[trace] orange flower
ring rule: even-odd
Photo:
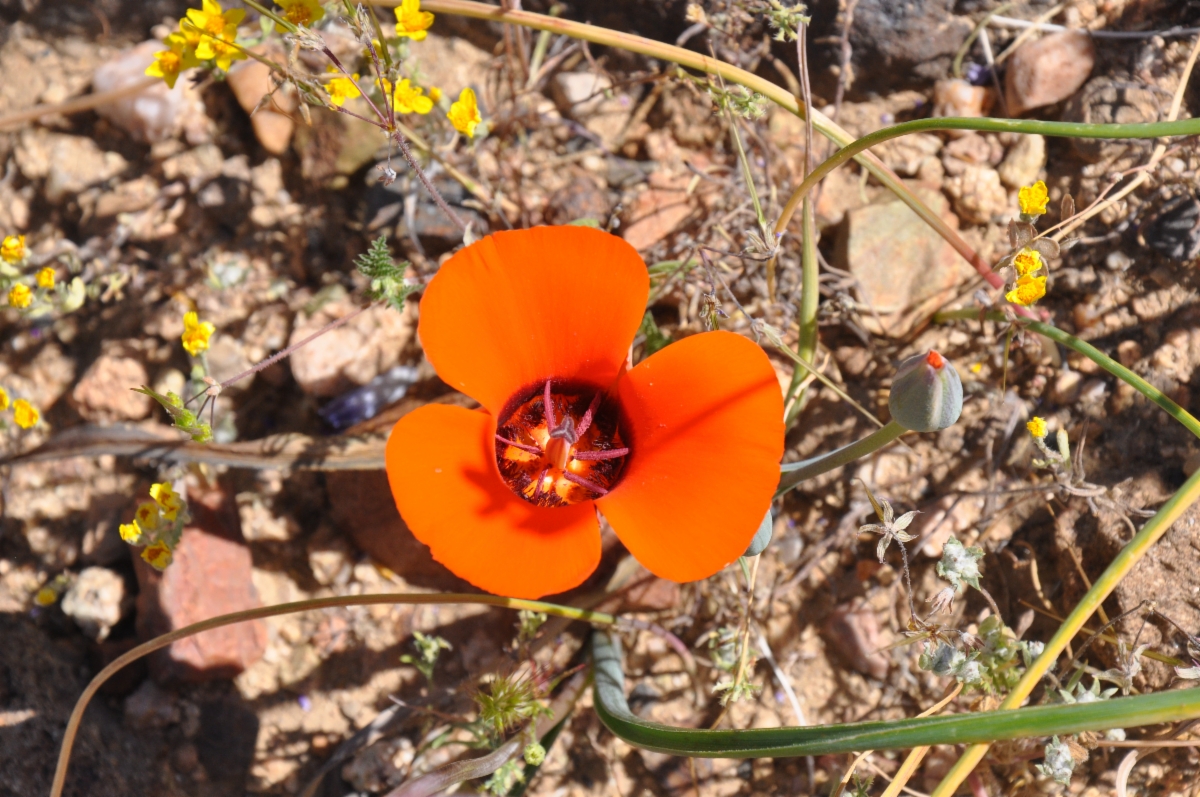
[[[484,405],[478,412],[450,405],[427,405],[406,415],[394,427],[387,445],[387,473],[396,503],[411,532],[450,570],[483,590],[515,597],[534,598],[576,587],[593,572],[601,557],[598,508],[633,555],[654,574],[679,582],[706,578],[741,556],[756,532],[778,483],[784,431],[782,399],[775,373],[765,353],[751,341],[729,332],[708,332],[685,338],[626,371],[625,356],[643,317],[649,288],[647,268],[631,246],[615,236],[587,227],[565,226],[496,233],[462,250],[442,266],[427,288],[420,307],[419,337],[439,377]]]

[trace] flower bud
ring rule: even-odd
[[[932,350],[926,355],[917,355],[904,361],[895,375],[889,401],[889,407],[893,420],[909,430],[922,432],[937,431],[954,424],[961,414],[963,399],[962,382],[952,364]]]

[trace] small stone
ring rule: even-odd
[[[86,371],[71,394],[71,403],[86,420],[97,423],[125,420],[141,420],[150,413],[152,401],[149,397],[132,389],[148,384],[149,376],[141,360],[124,353],[101,354]]]
[[[403,349],[412,337],[414,324],[412,304],[401,313],[388,306],[377,305],[367,309],[350,322],[325,334],[293,353],[289,360],[293,376],[303,391],[310,395],[325,397],[334,396],[369,382],[381,373],[396,365]],[[288,345],[297,343],[334,320],[349,314],[355,309],[348,301],[340,300],[326,305],[312,316],[302,321],[298,320]]]
[[[168,158],[162,162],[163,175],[168,181],[186,180],[190,191],[195,192],[208,182],[222,174],[224,163],[224,155],[216,145],[206,144],[183,152]]]
[[[933,116],[938,117],[985,117],[991,109],[995,96],[993,91],[985,87],[975,86],[962,79],[945,79],[935,82],[933,98],[934,107]],[[951,131],[951,136],[960,135],[966,131]]]
[[[1130,367],[1143,357],[1143,349],[1139,342],[1132,340],[1126,340],[1117,345],[1117,358],[1120,363],[1126,367]]]
[[[1004,216],[1008,210],[1008,195],[996,170],[986,166],[970,165],[960,174],[946,180],[946,190],[953,199],[956,212],[964,221],[977,224],[986,224]]]
[[[1018,48],[1011,58],[1006,75],[1006,97],[1009,115],[1019,116],[1030,110],[1061,102],[1076,92],[1088,78],[1094,65],[1095,53],[1093,41],[1088,33],[1077,30],[1068,30],[1048,35],[1036,41],[1029,42]]]
[[[1005,157],[997,170],[1001,180],[1008,187],[1017,189],[1035,182],[1046,163],[1046,149],[1044,136],[1032,134],[1021,136]]]
[[[1133,265],[1134,261],[1130,256],[1119,250],[1112,250],[1106,257],[1105,264],[1108,269],[1114,271],[1122,271],[1126,270]]]
[[[250,552],[243,543],[236,510],[221,490],[198,493],[189,490],[189,510],[195,520],[184,529],[172,562],[162,573],[151,568],[135,555],[134,562],[141,590],[137,602],[137,630],[143,640],[213,617],[262,605],[253,584]],[[150,670],[157,679],[198,681],[235,676],[262,657],[267,645],[267,626],[262,619],[218,628],[177,641],[150,658]]]
[[[210,140],[213,124],[205,112],[205,106],[199,90],[186,75],[176,82],[173,90],[160,80],[135,94],[98,106],[96,113],[127,132],[135,140],[152,144],[168,140],[182,134],[194,145]],[[120,89],[146,80],[145,69],[153,62],[155,53],[164,49],[162,42],[150,39],[115,57],[97,69],[92,80],[93,89],[96,93]]]
[[[113,190],[102,194],[98,197],[92,209],[92,214],[98,218],[108,218],[123,213],[133,213],[150,207],[159,196],[159,185],[152,176],[145,175],[139,178],[118,184]]]
[[[325,524],[309,541],[307,546],[308,560],[314,579],[323,586],[336,584],[343,585],[348,582],[353,572],[354,557],[352,548],[343,535]]]
[[[1077,371],[1064,371],[1058,375],[1052,387],[1050,395],[1051,400],[1061,405],[1070,405],[1079,399],[1082,386],[1083,376]]]
[[[546,213],[547,221],[552,224],[564,224],[581,219],[593,219],[603,226],[607,223],[612,207],[607,193],[596,185],[595,181],[585,176],[580,176],[571,181],[568,185],[557,191],[551,196]]]
[[[295,126],[289,114],[296,110],[296,102],[293,96],[281,89],[277,91],[272,77],[273,70],[267,65],[255,60],[247,60],[236,63],[228,73],[227,82],[244,111],[251,115],[250,119],[255,135],[266,151],[273,155],[281,155],[288,151]]]
[[[935,160],[942,147],[942,140],[938,137],[930,134],[918,133],[887,141],[875,148],[875,152],[889,168],[904,176],[916,176],[926,160]]]
[[[96,641],[103,641],[122,617],[125,600],[125,583],[121,576],[111,570],[101,567],[89,567],[81,571],[65,595],[61,604],[63,612],[72,618],[85,634]]]
[[[26,178],[31,180],[45,178],[43,193],[48,201],[55,204],[67,196],[80,193],[87,187],[109,180],[124,171],[129,164],[119,153],[103,151],[91,138],[50,132],[41,128],[26,128],[20,135],[14,155],[18,167]]]
[[[959,255],[935,232],[917,218],[911,209],[899,199],[848,210],[837,240],[836,255],[839,267],[849,270],[860,281],[863,301],[881,313],[892,313],[923,301],[957,285],[959,280]],[[957,220],[948,212],[946,200],[939,193],[918,192],[922,199],[952,226],[957,226]]]
[[[832,647],[849,666],[863,674],[879,680],[886,677],[890,668],[890,661],[882,649],[886,647],[877,618],[873,610],[867,606],[857,607],[850,604],[843,604],[834,609],[825,625],[825,635]]]
[[[671,187],[651,187],[636,196],[630,208],[622,234],[625,240],[639,252],[648,249],[666,238],[693,212],[694,206],[686,189],[686,181],[672,181]],[[669,181],[663,180],[659,184],[664,184]]]
[[[161,729],[180,721],[180,712],[173,695],[167,692],[150,680],[146,680],[131,694],[124,701],[124,715],[125,723],[135,730]]]
[[[1101,75],[1089,81],[1072,99],[1064,111],[1064,121],[1094,124],[1126,124],[1149,123],[1159,121],[1163,112],[1163,103],[1157,86]],[[1142,162],[1152,149],[1154,142],[1149,139],[1104,139],[1071,137],[1071,146],[1082,158],[1091,163],[1105,163],[1105,168],[1111,171]]]

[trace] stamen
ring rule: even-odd
[[[602,394],[598,391],[593,397],[576,431],[576,436],[581,437],[587,430],[591,424],[596,410],[601,400]]]
[[[574,459],[584,461],[593,461],[613,459],[625,456],[629,453],[630,448],[617,448],[608,450],[576,452],[573,456]]]
[[[592,491],[601,496],[608,494],[608,490],[595,483],[564,469],[561,476],[568,481]]]
[[[544,411],[547,427],[550,431],[554,431],[558,425],[555,417],[551,391],[551,381],[547,380],[545,385],[543,398],[544,404]]]
[[[549,471],[549,466],[544,467],[537,478],[534,495],[535,498],[538,498],[545,493],[545,481]]]
[[[527,445],[510,440],[496,433],[495,438],[501,442],[525,452],[539,456],[543,453],[541,449],[535,446]]]

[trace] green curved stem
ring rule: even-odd
[[[935,130],[964,130],[1029,134],[1039,134],[1044,136],[1117,139],[1139,139],[1200,134],[1200,119],[1191,119],[1141,124],[1094,124],[985,118],[968,118],[948,117],[917,120],[888,127],[862,137],[840,149],[824,161],[803,180],[788,200],[775,227],[776,234],[784,231],[801,202],[816,185],[834,169],[879,143],[915,132]]]
[[[784,109],[802,118],[806,118],[806,110],[795,95],[783,87],[725,62],[682,48],[642,37],[605,28],[529,12],[512,10],[469,0],[422,0],[422,8],[431,12],[458,15],[495,22],[519,25],[642,54],[720,77],[762,95]],[[942,237],[979,273],[989,279],[999,279],[989,266],[956,231],[913,193],[890,168],[870,152],[860,152],[852,156]],[[846,147],[855,140],[852,135],[815,109],[810,109],[813,128],[840,147]],[[400,0],[368,0],[372,5],[397,6]]]
[[[1022,324],[1029,330],[1046,337],[1087,357],[1107,371],[1130,385],[1169,414],[1195,435],[1200,438],[1200,421],[1171,399],[1140,376],[1085,341],[1052,325],[1041,322],[1020,320]],[[934,320],[939,323],[950,320],[979,320],[980,312],[974,308],[940,312],[934,315]],[[992,311],[982,316],[987,320],[1003,322],[1007,319],[1002,312]]]
[[[603,632],[595,632],[592,639],[594,671],[593,703],[600,720],[617,736],[634,746],[668,754],[693,757],[746,758],[833,754],[869,750],[903,749],[939,744],[954,744],[1067,734],[1164,723],[1200,716],[1200,689],[1187,689],[1080,704],[1043,706],[1020,709],[833,725],[731,730],[712,730],[681,728],[643,720],[630,712],[625,695],[619,643]]]
[[[774,498],[782,496],[802,482],[855,461],[876,451],[893,441],[909,430],[893,420],[864,438],[832,452],[797,463],[792,463],[781,466],[781,478]]]
[[[61,797],[65,782],[73,744],[84,713],[92,697],[111,677],[128,664],[181,639],[212,629],[243,622],[304,611],[335,607],[396,604],[479,604],[512,609],[524,609],[592,623],[614,625],[619,621],[615,616],[589,610],[536,601],[481,594],[435,593],[431,594],[388,594],[333,596],[257,608],[211,618],[159,636],[124,653],[99,672],[88,685],[77,701],[66,727],[52,784],[51,797]]]

